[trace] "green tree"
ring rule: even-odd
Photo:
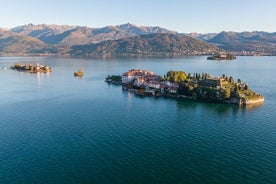
[[[184,82],[187,77],[186,73],[183,71],[176,71],[170,70],[172,71],[167,72],[167,80],[171,81],[172,82],[177,82],[179,83]]]

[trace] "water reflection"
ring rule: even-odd
[[[80,80],[82,80],[83,76],[73,76],[76,78]]]
[[[38,87],[42,86],[40,85],[44,83],[42,82],[46,79],[44,78],[49,78],[50,76],[50,72],[43,73],[41,72],[37,72],[36,75]]]
[[[134,97],[140,99],[148,98],[155,101],[164,100],[169,100],[173,101],[176,105],[177,109],[181,111],[187,110],[196,112],[200,111],[204,112],[209,111],[217,113],[221,116],[226,116],[236,114],[240,111],[245,112],[258,109],[262,108],[263,104],[259,104],[250,106],[239,105],[235,104],[231,104],[215,103],[209,102],[195,101],[179,99],[170,98],[162,97],[147,96],[139,95],[135,95],[134,92],[123,90],[123,93],[127,94],[129,100],[132,96],[136,96]]]
[[[212,103],[196,101],[178,100],[176,100],[177,107],[180,109],[188,109],[195,110],[200,108],[201,109],[204,111],[209,110],[207,111],[212,111],[224,116],[225,115],[230,115],[231,111],[233,113],[231,114],[236,114],[240,111],[246,112],[246,111],[254,109],[258,109],[262,107],[263,104],[260,104],[252,106],[241,106],[234,104],[228,104]]]

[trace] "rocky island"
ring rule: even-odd
[[[245,106],[252,105],[261,104],[264,102],[264,98],[262,95],[258,94],[249,89],[248,83],[243,83],[239,78],[236,83],[231,75],[230,78],[224,74],[220,77],[214,77],[209,74],[205,73],[195,73],[193,74],[189,73],[187,74],[183,71],[168,71],[167,74],[162,77],[153,73],[152,71],[146,70],[133,69],[124,73],[120,76],[108,76],[105,81],[109,83],[121,84],[124,89],[129,90],[133,92],[137,95],[150,96],[160,96],[184,99],[203,101],[209,102],[224,103],[243,105]]]

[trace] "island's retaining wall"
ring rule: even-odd
[[[243,102],[244,105],[249,106],[253,105],[260,104],[264,103],[264,97],[259,97],[258,99],[250,100],[248,100],[244,99]]]

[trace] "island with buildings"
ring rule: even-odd
[[[11,66],[12,71],[13,70],[20,71],[22,71],[30,73],[47,73],[52,71],[52,68],[48,66],[44,65],[40,65],[38,62],[36,65],[28,64],[24,65],[22,64],[18,64],[18,63]]]
[[[160,96],[176,98],[210,102],[223,103],[235,104],[247,106],[261,104],[264,102],[264,98],[262,95],[258,94],[251,90],[249,88],[248,84],[243,82],[239,79],[235,82],[232,76],[229,77],[224,74],[220,77],[214,77],[206,73],[201,73],[187,74],[183,71],[168,71],[164,76],[156,75],[152,71],[146,70],[133,69],[124,73],[120,76],[116,75],[107,77],[105,82],[117,84],[121,84],[123,88],[130,91],[135,93],[136,95],[151,96]]]
[[[208,59],[206,60],[235,60],[236,58],[236,56],[232,54],[215,54],[206,58]]]

